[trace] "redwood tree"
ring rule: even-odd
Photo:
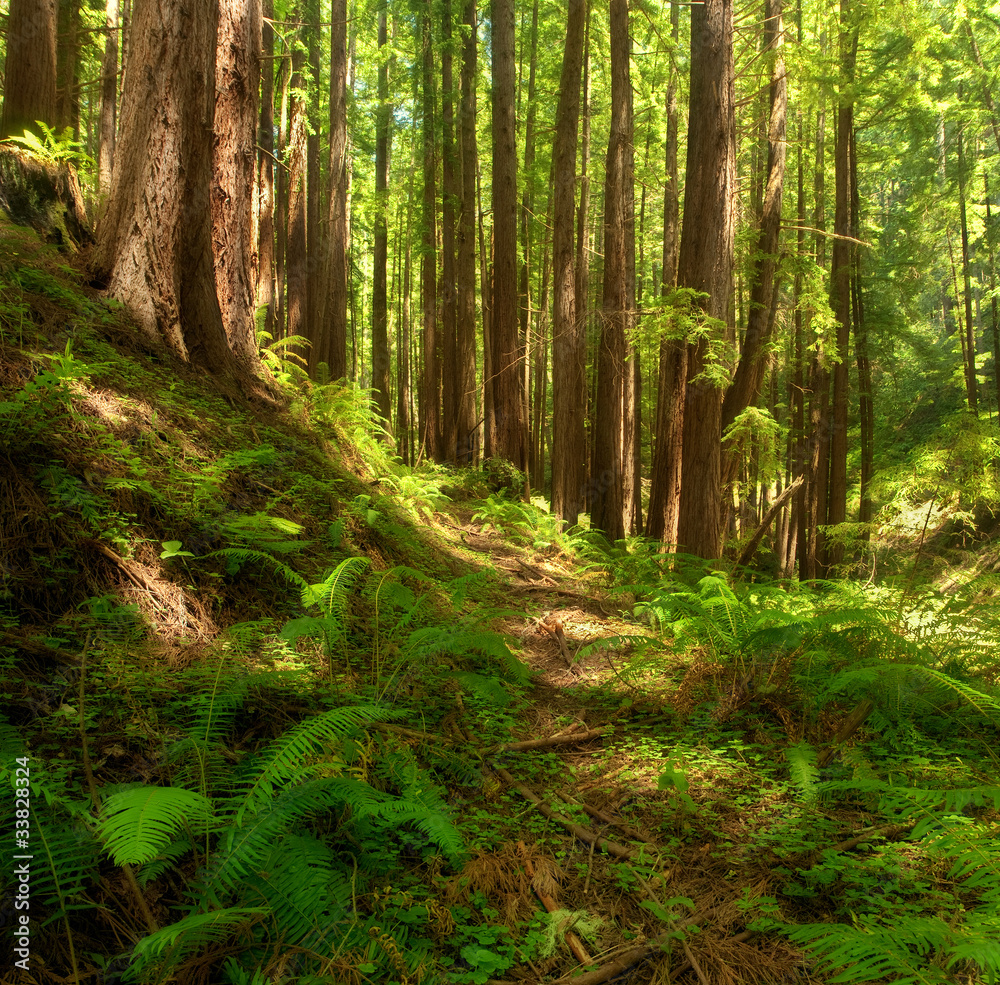
[[[494,231],[494,268],[491,317],[492,379],[496,431],[494,453],[526,472],[526,423],[524,419],[523,377],[518,336],[517,249],[517,168],[515,108],[515,24],[513,0],[492,0],[492,107],[493,159],[492,192]]]
[[[556,118],[556,132],[553,153],[554,191],[552,220],[553,230],[553,397],[552,510],[570,525],[576,524],[581,507],[586,470],[584,419],[586,407],[586,340],[582,320],[577,319],[574,251],[576,151],[586,16],[586,0],[568,0],[567,28]]]
[[[212,182],[216,44],[219,9],[218,0],[201,0],[183,5],[172,0],[134,0],[131,47],[122,103],[122,135],[106,214],[101,222],[95,264],[112,294],[124,302],[146,334],[162,338],[178,356],[217,371],[236,365],[228,344],[215,286],[212,235]]]
[[[0,138],[22,134],[26,129],[37,133],[36,121],[40,120],[50,126],[54,126],[57,106],[56,78],[57,74],[57,0],[11,0],[8,19],[3,109],[0,121]]]
[[[226,0],[221,4],[216,61],[216,90],[212,203],[213,237],[217,291],[229,344],[241,361],[250,364],[258,358],[254,320],[257,256],[254,201],[258,97],[262,35],[261,0]]]
[[[734,64],[733,57],[733,0],[708,0],[691,8],[691,56],[688,142],[685,198],[678,268],[678,285],[704,295],[699,302],[704,315],[717,326],[708,330],[717,333],[728,325],[732,276],[736,201]],[[687,345],[687,395],[684,408],[681,488],[678,522],[679,549],[710,559],[721,555],[721,391],[705,373],[709,363],[708,343],[704,337]]]
[[[635,249],[633,117],[628,14],[628,0],[610,0],[610,24],[612,89],[611,94],[611,127],[606,161],[602,330],[598,355],[598,380],[594,419],[595,438],[593,499],[590,523],[613,541],[622,539],[631,523],[634,507],[628,492],[634,492],[631,481],[632,448],[626,437],[625,421],[634,371],[628,360],[629,336],[635,320]]]

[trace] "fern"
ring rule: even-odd
[[[268,553],[247,548],[225,548],[208,554],[208,558],[220,558],[226,560],[227,572],[232,575],[238,573],[245,564],[256,563],[270,568],[292,586],[298,588],[303,592],[307,590],[308,586],[304,578],[291,568]]]
[[[349,595],[359,577],[371,565],[366,557],[349,557],[340,562],[336,567],[322,582],[311,585],[303,585],[302,604],[307,607],[318,606],[325,611],[327,616],[335,616],[340,619],[342,624],[346,623],[348,612]]]
[[[155,968],[159,981],[169,977],[168,972],[180,962],[186,954],[220,943],[233,936],[239,927],[246,927],[267,915],[267,909],[262,907],[234,907],[192,914],[141,939],[134,950],[132,963],[123,976],[123,981],[133,981],[143,978]]]
[[[194,792],[174,787],[151,787],[143,786],[115,793],[105,800],[98,826],[98,832],[116,865],[141,864],[156,858],[171,841],[179,827],[210,820],[212,816],[212,805],[208,799]]]
[[[241,822],[247,812],[254,814],[271,798],[276,784],[283,781],[301,779],[303,775],[303,762],[334,740],[345,737],[364,725],[400,717],[400,713],[373,705],[360,705],[335,709],[302,721],[277,740],[263,756],[263,764],[255,769],[255,773],[242,794],[241,802],[235,812],[237,824]]]
[[[818,779],[817,752],[811,745],[805,742],[800,742],[787,748],[785,752],[792,780],[799,792],[802,799],[805,803],[813,803],[817,800],[818,794],[817,783]]]

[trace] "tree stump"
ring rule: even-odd
[[[15,223],[33,227],[44,240],[71,254],[94,241],[83,199],[82,190],[75,170],[67,164],[51,164],[22,149],[7,145],[0,147],[0,205]]]

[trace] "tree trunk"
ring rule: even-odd
[[[996,233],[990,205],[990,198],[987,172],[983,172],[986,209],[985,237],[988,249],[992,339],[995,393],[995,398],[998,408],[998,420],[1000,420],[1000,313],[998,307],[996,287],[995,242]]]
[[[846,522],[847,486],[847,442],[849,374],[848,365],[851,324],[851,299],[850,284],[853,226],[850,205],[850,154],[853,125],[853,97],[851,93],[858,37],[856,29],[850,27],[850,0],[841,0],[841,89],[838,109],[835,154],[835,224],[831,266],[831,305],[837,325],[837,360],[833,372],[833,411],[830,444],[830,468],[829,495],[826,522],[831,526]],[[825,554],[828,569],[843,561],[843,546],[833,545]]]
[[[289,82],[290,123],[285,158],[288,186],[288,215],[286,256],[287,296],[287,334],[292,337],[306,337],[312,342],[308,355],[310,368],[314,367],[317,356],[319,339],[308,309],[307,209],[307,107],[304,90],[306,84],[303,69],[306,61],[301,39],[291,40],[291,73]],[[303,0],[299,0],[294,16],[300,24],[304,23],[305,13]]]
[[[441,297],[442,373],[442,456],[448,462],[456,462],[458,457],[458,385],[457,372],[458,350],[457,327],[456,240],[456,207],[462,195],[460,164],[455,138],[455,129],[452,36],[452,0],[442,0],[441,80],[442,84],[441,108],[442,156],[442,272],[440,288]]]
[[[118,22],[119,5],[117,0],[107,0],[105,22],[107,32],[101,70],[98,139],[99,192],[105,196],[110,190],[114,162],[117,128]]]
[[[784,38],[782,0],[765,0],[764,48],[772,60],[770,88],[770,112],[767,136],[768,143],[767,174],[762,200],[760,224],[754,251],[747,327],[739,362],[723,401],[721,426],[723,435],[740,414],[754,403],[759,395],[767,366],[773,325],[772,304],[775,288],[786,155],[787,84],[783,54]],[[723,483],[726,487],[735,479],[737,460],[735,450],[730,447],[725,450]]]
[[[960,122],[958,129],[957,147],[958,157],[958,176],[962,254],[963,292],[965,319],[965,350],[967,354],[965,372],[968,406],[973,415],[978,415],[978,403],[976,369],[976,346],[973,328],[969,238],[967,218],[965,173],[966,169],[963,128]]]
[[[388,186],[390,163],[390,132],[392,109],[389,99],[389,62],[386,57],[387,35],[387,16],[385,6],[381,6],[378,15],[378,40],[379,54],[378,77],[378,105],[376,123],[376,204],[372,312],[372,383],[375,408],[386,423],[386,434],[391,435],[390,417],[391,413],[390,365],[388,331],[387,263],[388,255],[388,228],[387,224]]]
[[[254,307],[258,257],[255,231],[253,227],[256,146],[262,27],[261,0],[221,0],[216,57],[216,85],[212,201],[213,241],[217,292],[229,344],[239,360],[247,365],[255,364],[258,358],[255,330]]]
[[[586,407],[586,341],[583,320],[577,318],[574,254],[576,155],[587,0],[568,0],[567,29],[556,118],[556,131],[553,152],[554,192],[552,218],[553,252],[553,376],[552,511],[570,526],[575,525],[582,509],[586,467],[585,411]]]
[[[321,361],[327,364],[331,381],[347,378],[347,317],[348,295],[347,259],[348,223],[347,121],[346,109],[348,63],[347,46],[347,0],[334,0],[331,10],[331,38],[329,106],[329,147],[328,170],[329,194],[327,240],[323,258],[316,261],[322,264],[323,302],[321,312],[316,312],[323,322],[319,332],[320,344],[314,347],[310,360],[312,370]]]
[[[264,0],[262,28],[261,99],[258,135],[257,207],[259,220],[258,229],[258,273],[256,305],[265,309],[263,330],[274,339],[276,334],[275,321],[275,236],[274,167],[274,33],[271,21],[274,15],[273,0]]]
[[[623,538],[632,521],[632,451],[625,415],[634,411],[632,365],[629,359],[629,338],[635,321],[635,260],[634,165],[632,94],[629,66],[630,60],[629,13],[627,0],[610,0],[610,24],[612,89],[611,98],[611,125],[606,163],[602,326],[598,357],[598,379],[594,418],[595,442],[593,500],[591,510],[591,526],[602,530],[612,543]]]
[[[678,267],[678,285],[708,295],[701,303],[705,316],[723,325],[727,325],[732,285],[736,187],[734,130],[735,116],[732,0],[708,0],[692,7],[690,99],[685,204]],[[687,344],[687,396],[684,409],[682,474],[678,526],[679,549],[706,558],[718,558],[721,553],[721,393],[715,384],[703,375],[709,358],[707,341]]]
[[[660,343],[655,434],[649,509],[646,536],[661,541],[670,549],[676,549],[677,528],[681,478],[683,409],[686,392],[686,348],[679,340],[664,338]],[[672,64],[666,99],[667,130],[665,148],[666,185],[664,195],[661,294],[666,302],[676,288],[679,239],[679,195],[678,150],[679,118],[677,91],[677,73]],[[672,39],[676,46],[679,39],[679,3],[671,2]]]
[[[494,268],[491,323],[492,371],[496,440],[494,454],[526,472],[526,425],[524,419],[523,373],[518,335],[517,286],[517,170],[515,108],[515,25],[513,0],[492,0],[492,109],[493,159],[492,196],[494,223]]]
[[[530,379],[528,354],[531,331],[531,276],[533,272],[532,241],[532,230],[535,206],[534,199],[535,181],[534,176],[535,146],[537,45],[538,35],[538,0],[534,0],[532,6],[527,103],[524,137],[524,159],[520,220],[521,256],[519,279],[519,360],[524,373],[522,393],[526,399],[522,417],[530,428]],[[526,451],[527,473],[531,475],[535,469],[534,452],[534,443],[528,440]]]
[[[436,248],[437,244],[436,193],[434,54],[431,16],[428,11],[423,17],[422,99],[423,173],[422,239],[421,252],[422,341],[423,366],[420,396],[420,443],[423,453],[436,462],[440,460],[440,394],[441,384],[439,342],[437,331],[437,271]]]
[[[57,0],[10,0],[7,34],[3,111],[0,120],[0,139],[13,135],[20,136],[26,129],[41,137],[36,121],[41,121],[53,128],[56,124],[57,98]]]
[[[456,464],[465,465],[472,463],[476,439],[475,391],[476,385],[476,177],[478,166],[478,149],[476,135],[476,104],[477,44],[476,0],[465,0],[464,21],[467,31],[463,46],[461,81],[460,137],[461,141],[461,207],[458,227],[456,341]]]
[[[130,308],[140,327],[150,336],[162,338],[178,356],[218,373],[236,366],[225,332],[215,285],[212,245],[212,144],[218,4],[207,0],[184,9],[168,0],[136,0],[133,16],[133,46],[122,106],[122,137],[107,210],[101,226],[95,266],[106,279],[110,292]]]

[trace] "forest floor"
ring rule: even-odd
[[[487,472],[404,468],[376,438],[367,395],[348,387],[309,385],[291,362],[269,355],[276,403],[236,399],[138,333],[121,309],[88,287],[86,271],[22,229],[0,223],[0,787],[24,789],[17,770],[30,771],[31,961],[17,971],[0,950],[0,983],[139,982],[204,985],[674,982],[703,985],[776,982],[983,982],[1000,971],[1000,704],[996,609],[984,597],[844,582],[813,586],[740,580],[721,563],[677,570],[652,544],[609,548],[580,533],[564,533],[544,509],[490,492]],[[14,833],[26,808],[2,798],[0,827]],[[7,865],[0,890],[16,890]]]

